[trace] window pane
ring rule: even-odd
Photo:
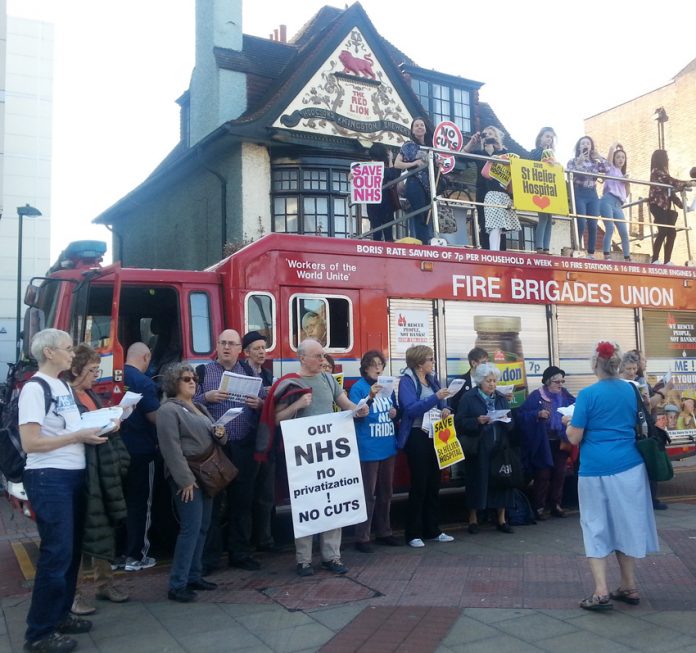
[[[274,213],[273,217],[274,223],[274,231],[279,232],[294,233],[298,233],[297,197],[275,197],[273,205],[274,209]]]
[[[291,306],[292,323],[291,328],[291,345],[296,348],[300,341],[306,338],[314,338],[323,345],[327,345],[328,329],[326,317],[328,312],[327,301],[319,296],[315,297],[296,297],[292,299]]]
[[[204,354],[212,351],[211,322],[210,315],[209,298],[207,293],[199,292],[192,292],[189,297],[191,320],[191,333],[192,349],[194,353]]]
[[[351,226],[355,222],[349,219],[349,207],[347,198],[334,198],[333,206],[334,210],[334,235],[338,237],[347,237],[351,231]]]
[[[303,170],[303,190],[324,191],[328,190],[328,170]]]
[[[246,304],[247,332],[253,331],[257,331],[267,338],[267,349],[273,349],[275,345],[275,331],[274,326],[275,322],[274,305],[272,298],[268,295],[256,294],[250,294],[246,300]]]
[[[273,191],[284,191],[297,190],[298,186],[298,169],[275,169],[273,172]]]
[[[348,172],[346,171],[332,170],[332,190],[335,192],[349,194],[349,189]]]
[[[308,234],[325,235],[330,235],[329,228],[328,201],[326,197],[303,197],[304,223],[303,233]]]

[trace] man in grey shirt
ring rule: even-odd
[[[312,389],[287,406],[278,405],[276,409],[276,423],[280,424],[284,420],[332,413],[334,402],[343,410],[355,410],[357,407],[340,387],[332,375],[321,371],[324,357],[323,347],[317,340],[305,339],[299,344],[297,353],[300,364],[299,374],[304,385]],[[344,574],[349,570],[342,564],[340,551],[342,528],[338,528],[320,533],[320,546],[322,561],[322,567],[337,574]],[[304,577],[313,575],[314,571],[311,564],[313,535],[295,538],[297,569],[298,575]],[[356,414],[357,418],[365,416],[370,409],[364,404]]]

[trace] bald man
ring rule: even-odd
[[[127,390],[142,394],[142,398],[131,415],[122,423],[120,432],[131,458],[125,485],[125,494],[127,509],[127,541],[124,559],[118,561],[117,566],[128,571],[137,571],[154,566],[157,561],[148,555],[150,547],[148,532],[151,522],[151,510],[158,454],[158,447],[155,423],[159,403],[157,387],[145,373],[151,360],[151,352],[143,342],[134,342],[127,350],[124,372],[124,382]]]
[[[242,413],[225,426],[228,437],[226,451],[239,471],[237,478],[227,487],[228,531],[228,546],[229,566],[251,571],[259,569],[261,564],[252,556],[254,549],[251,542],[254,490],[258,464],[254,459],[256,427],[263,402],[260,396],[249,396],[243,401],[234,400],[230,394],[219,390],[221,380],[225,371],[241,375],[256,376],[248,363],[240,361],[239,356],[242,351],[242,339],[237,331],[228,328],[218,335],[216,347],[216,360],[199,367],[199,383],[194,401],[203,403],[216,421],[230,408],[243,407]],[[213,518],[203,557],[204,568],[211,569],[218,565],[221,546],[221,539],[219,527],[219,507],[224,493],[220,493],[216,499]],[[265,396],[265,390],[261,387],[260,394]]]

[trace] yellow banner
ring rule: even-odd
[[[435,452],[438,460],[439,468],[443,469],[451,465],[464,459],[464,454],[455,432],[453,415],[450,415],[446,418],[433,422]]]
[[[569,212],[567,190],[562,166],[558,164],[552,165],[546,162],[534,161],[519,159],[511,159],[510,167],[512,179],[513,201],[516,210],[549,213],[567,216]]]

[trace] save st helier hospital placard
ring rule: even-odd
[[[281,422],[285,453],[294,532],[296,538],[364,522],[367,518],[359,456],[352,412],[345,411],[289,420]]]
[[[523,211],[550,213],[557,215],[568,215],[569,209],[567,191],[563,169],[559,164],[553,164],[543,161],[534,161],[517,158],[510,158],[510,168],[514,207],[518,210]]]

